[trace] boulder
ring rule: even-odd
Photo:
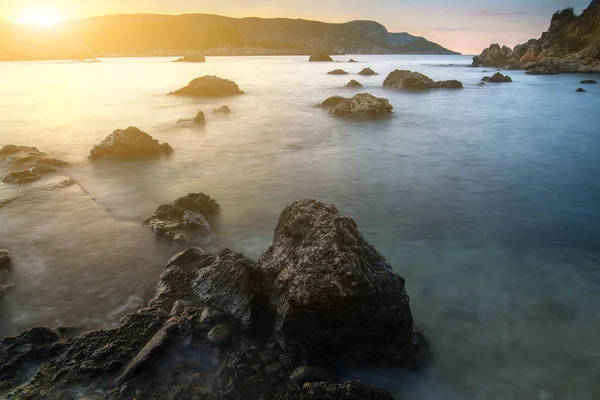
[[[328,74],[331,75],[346,75],[349,73],[341,69],[334,69],[336,70],[329,71]]]
[[[206,61],[206,57],[202,55],[194,54],[189,54],[191,55],[186,55],[180,58],[173,61],[174,62],[199,63],[201,63]]]
[[[192,80],[187,86],[169,94],[174,95],[196,97],[223,97],[227,96],[240,95],[245,92],[241,91],[236,83],[230,80],[224,79],[214,76],[207,76],[209,75]]]
[[[29,170],[25,170],[23,171],[10,173],[2,178],[2,182],[8,184],[23,184],[33,182],[41,179],[40,175]]]
[[[317,53],[311,54],[309,58],[309,62],[332,62],[333,60],[329,55],[329,54],[323,52],[319,52]]]
[[[507,62],[513,55],[513,50],[506,46],[502,46],[502,47],[498,44],[493,44],[488,48],[486,49],[478,56],[473,57],[473,66],[496,67],[503,67]]]
[[[346,98],[341,96],[333,96],[323,101],[319,106],[324,108],[328,108],[328,109],[338,104],[344,100],[346,100]]]
[[[420,73],[404,70],[395,70],[388,75],[382,85],[387,88],[391,88],[403,90],[417,91],[443,88],[452,89],[462,89],[463,87],[462,82],[454,80],[450,81],[441,81],[437,82],[426,76]]]
[[[377,75],[378,75],[377,73],[370,68],[365,68],[359,72],[358,75],[368,76]]]
[[[355,63],[358,61],[353,60],[355,59],[351,59],[347,62],[351,63]]]
[[[282,214],[275,231],[273,244],[260,259],[259,266],[275,318],[275,335],[285,351],[313,360],[329,359],[334,354],[339,357],[365,361],[387,360],[406,364],[410,363],[416,352],[412,317],[404,279],[394,271],[388,261],[372,246],[364,238],[353,220],[341,215],[334,206],[311,200],[300,200],[287,207]]]
[[[146,133],[135,127],[129,127],[124,130],[117,130],[108,136],[91,150],[89,158],[92,160],[107,159],[107,158],[120,161],[136,159],[152,158],[173,152],[173,150],[169,144],[159,142]]]
[[[217,223],[220,212],[220,207],[216,201],[209,196],[203,193],[191,193],[176,200],[171,205],[165,204],[159,206],[155,213],[144,222],[149,225],[153,233],[158,237],[164,238],[177,246],[188,246],[194,244],[199,244],[211,233],[212,225]]]
[[[192,122],[195,124],[199,124],[201,125],[206,123],[204,122],[206,122],[204,113],[201,111],[199,111],[197,115],[192,119]]]
[[[329,400],[333,399],[338,400],[394,400],[392,394],[384,390],[367,385],[357,381],[349,381],[337,384],[320,382],[316,383],[307,383],[301,386],[297,386],[285,392],[276,395],[275,400]]]
[[[11,254],[8,250],[4,249],[0,249],[0,269],[5,269],[9,267],[11,263]]]
[[[329,113],[336,116],[349,117],[366,118],[383,117],[391,115],[393,107],[386,98],[379,98],[367,93],[360,93],[349,99],[345,98],[337,104],[329,108]]]
[[[363,88],[363,85],[357,81],[355,80],[351,80],[349,83],[344,86],[344,87],[349,88]]]
[[[217,109],[213,110],[213,113],[220,113],[227,114],[231,113],[231,111],[229,107],[225,105]]]
[[[594,80],[584,80],[580,81],[580,84],[597,84],[598,82]]]
[[[587,91],[582,88],[579,88],[574,91],[576,92],[585,92]]]
[[[508,76],[506,76],[498,72],[491,77],[486,76],[481,79],[482,82],[501,83],[508,82],[512,82],[512,79]]]

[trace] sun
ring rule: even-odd
[[[19,23],[33,24],[41,26],[48,26],[53,24],[61,20],[60,15],[55,10],[44,8],[34,8],[25,10],[21,13],[21,17],[19,19]]]

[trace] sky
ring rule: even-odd
[[[262,17],[282,17],[312,19],[330,22],[345,22],[358,19],[376,20],[393,32],[407,32],[438,43],[448,48],[468,54],[477,54],[491,43],[499,43],[512,47],[531,38],[538,38],[542,32],[548,28],[551,16],[556,11],[572,5],[579,13],[589,4],[589,0],[477,0],[262,0],[22,0],[0,0],[0,18],[14,23],[31,22],[52,22],[56,20],[73,19],[100,15],[122,13],[159,13],[163,14],[208,13],[239,17],[253,16]]]

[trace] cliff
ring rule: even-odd
[[[593,0],[579,17],[574,13],[573,8],[567,8],[554,14],[551,21],[549,29],[538,39],[532,39],[526,43],[518,45],[513,49],[495,44],[484,50],[480,55],[473,58],[473,66],[495,67],[510,69],[524,69],[533,74],[546,74],[584,72],[600,72],[600,0]]]

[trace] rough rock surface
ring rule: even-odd
[[[192,54],[189,55],[186,55],[180,58],[173,61],[174,62],[199,63],[204,62],[206,61],[206,57],[202,55]]]
[[[359,72],[358,75],[368,76],[377,75],[377,73],[370,68],[365,68]]]
[[[486,76],[481,79],[483,83],[484,82],[501,83],[508,82],[512,82],[512,79],[508,76],[506,76],[498,72],[491,77]]]
[[[220,113],[227,114],[231,113],[231,111],[229,107],[225,105],[217,109],[213,110],[213,113]]]
[[[393,107],[386,98],[379,98],[367,93],[360,93],[351,98],[344,98],[337,104],[330,107],[328,112],[332,115],[345,117],[368,118],[383,117],[391,115]]]
[[[65,161],[49,157],[47,154],[40,151],[35,147],[7,145],[0,148],[0,163],[5,165],[12,169],[16,169],[27,168],[27,169],[11,172],[2,178],[2,183],[13,184],[23,184],[32,182],[41,179],[43,175],[57,172],[58,168],[67,167],[69,164]]]
[[[347,84],[344,86],[347,88],[363,88],[363,85],[357,81],[356,80],[352,80]]]
[[[5,249],[0,249],[0,269],[4,269],[8,268],[11,262],[11,255],[9,251]]]
[[[349,73],[341,69],[334,69],[336,70],[329,71],[328,74],[331,75],[346,75]]]
[[[309,62],[332,62],[333,60],[329,55],[329,54],[322,52],[318,52],[320,53],[315,53],[310,55],[309,60]]]
[[[144,223],[149,225],[153,233],[158,237],[164,238],[172,242],[177,246],[186,246],[202,243],[202,239],[208,236],[212,230],[211,226],[217,223],[220,212],[220,207],[216,201],[209,196],[203,193],[191,193],[176,200],[171,205],[165,204],[161,205],[151,217],[147,219]]]
[[[446,89],[462,89],[463,87],[462,83],[456,80],[442,81],[435,81],[423,74],[406,70],[395,70],[387,76],[383,84],[384,87],[405,90],[417,91],[424,90],[445,88]]]
[[[146,307],[123,318],[116,329],[82,332],[76,330],[35,328],[0,342],[0,399],[93,399],[116,400],[234,399],[238,400],[271,399],[391,399],[391,394],[358,382],[331,383],[322,381],[336,378],[335,365],[369,359],[404,366],[412,365],[416,352],[411,316],[403,279],[395,273],[379,253],[363,239],[353,221],[339,215],[333,206],[306,200],[294,203],[283,212],[275,236],[275,242],[258,265],[240,254],[225,250],[215,254],[193,247],[173,257],[160,277],[155,296]],[[324,368],[330,371],[308,376],[311,368]],[[302,376],[293,383],[290,376]]]
[[[13,184],[23,184],[33,182],[42,179],[40,175],[29,170],[25,170],[23,171],[10,173],[2,178],[2,183]]]
[[[173,150],[169,144],[159,142],[146,133],[135,127],[129,127],[124,130],[117,130],[108,136],[91,150],[89,158],[93,160],[108,158],[116,160],[127,160],[149,158],[171,153]]]
[[[240,89],[236,83],[230,80],[224,79],[214,76],[207,75],[207,76],[197,78],[191,81],[187,86],[169,94],[173,95],[177,95],[195,97],[223,97],[227,96],[240,95],[244,93]]]

